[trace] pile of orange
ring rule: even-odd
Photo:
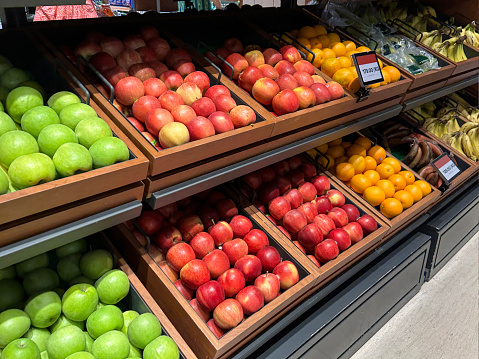
[[[318,161],[325,167],[326,157],[330,161],[329,168],[338,178],[344,182],[373,206],[379,206],[380,211],[388,218],[392,218],[398,215],[431,192],[431,187],[426,181],[416,180],[414,174],[408,171],[403,171],[400,162],[392,157],[387,157],[386,151],[380,146],[373,146],[372,142],[367,137],[359,137],[353,142],[343,142],[341,138],[335,140],[316,149],[326,155]]]
[[[353,41],[341,41],[339,35],[333,32],[328,33],[325,27],[319,24],[312,26],[305,26],[298,30],[290,31],[291,37],[295,38],[296,42],[302,45],[295,44],[301,51],[306,52],[303,47],[309,49],[314,55],[308,52],[307,59],[312,62],[314,66],[349,90],[355,92],[359,90],[360,85],[357,73],[352,61],[351,55],[356,53],[370,51],[369,47],[363,46],[357,47]],[[384,81],[370,86],[370,88],[374,88],[398,81],[401,75],[398,69],[393,66],[383,66],[381,59],[379,62],[383,75]]]

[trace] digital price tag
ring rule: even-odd
[[[432,161],[432,166],[436,169],[443,180],[449,185],[451,181],[455,178],[460,175],[461,171],[450,157],[445,153],[444,153]]]
[[[378,60],[377,56],[375,51],[370,51],[368,52],[363,52],[351,55],[354,65],[356,68],[361,86],[363,87],[377,83],[383,82],[384,80]]]

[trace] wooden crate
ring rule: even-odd
[[[311,262],[300,255],[297,249],[284,242],[282,238],[276,238],[267,232],[270,244],[278,249],[283,260],[289,260],[296,264],[300,274],[300,280],[291,288],[285,291],[281,295],[232,329],[219,339],[214,335],[206,324],[193,309],[167,276],[160,268],[153,258],[154,252],[148,252],[124,224],[114,228],[115,244],[140,279],[178,330],[184,333],[183,337],[196,355],[200,358],[226,358],[266,328],[295,305],[302,301],[311,290],[317,278],[317,270]],[[240,207],[240,214],[247,216],[250,210],[246,207]],[[263,229],[254,218],[250,218],[254,228]]]

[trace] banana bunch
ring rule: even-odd
[[[479,158],[479,123],[465,122],[458,131],[453,132],[444,134],[441,138],[444,141],[459,152],[476,162]]]
[[[463,29],[462,30],[460,34],[462,36],[466,36],[466,38],[465,43],[473,47],[478,48],[479,48],[479,34],[476,29],[475,24],[475,22],[469,24]]]
[[[434,31],[426,32],[422,32],[422,35],[420,34],[417,35],[416,40],[420,42],[426,46],[431,47],[435,44],[444,42],[443,41],[442,36],[444,31],[440,30],[432,30]]]
[[[463,44],[466,39],[465,35],[458,37],[452,37],[446,40],[441,43],[436,43],[430,46],[432,49],[444,56],[455,62],[459,62],[467,60],[467,57],[464,51]]]
[[[470,121],[477,122],[470,118],[470,117],[475,108],[473,107],[459,95],[456,93],[452,93],[448,95],[447,94],[447,98],[457,105],[457,110],[463,117],[468,118]],[[477,114],[475,118],[478,120],[477,117],[479,114],[479,110],[476,109]]]
[[[472,108],[471,106],[470,111],[467,117],[468,120],[474,123],[479,123],[479,109],[477,108]]]
[[[455,132],[460,130],[460,127],[456,119],[451,112],[440,118],[427,118],[423,126],[430,132],[433,133],[436,137],[441,138],[447,134],[451,134]]]

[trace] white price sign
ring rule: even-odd
[[[384,80],[377,57],[375,51],[370,51],[368,52],[364,52],[352,55],[354,64],[356,68],[362,87],[376,83],[384,82]]]
[[[449,183],[462,172],[457,166],[451,159],[447,154],[443,154],[434,160],[433,165],[438,171],[442,178],[448,183]]]

